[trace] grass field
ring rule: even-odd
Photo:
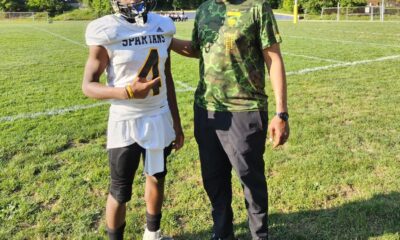
[[[277,151],[268,146],[265,156],[269,190],[269,222],[271,239],[400,239],[400,24],[359,22],[350,23],[305,22],[295,25],[289,22],[279,22],[283,40],[282,49],[287,71],[291,134],[289,142]],[[83,96],[80,86],[88,50],[84,44],[84,32],[87,22],[25,23],[0,22],[0,239],[105,239],[104,209],[108,185],[108,163],[105,148],[105,137],[108,105],[101,102],[90,100]],[[197,61],[183,58],[174,54],[172,58],[180,111],[186,138],[184,149],[170,156],[162,228],[177,239],[208,239],[211,232],[210,206],[202,186],[197,149],[193,134],[193,92],[198,80]],[[135,180],[132,200],[128,206],[126,237],[130,239],[141,239],[145,217],[141,168]],[[238,179],[234,177],[235,232],[242,239],[249,239],[242,191]],[[189,39],[192,23],[177,23],[178,37]],[[271,96],[270,115],[274,113],[274,102]],[[273,97],[270,84],[266,90]]]

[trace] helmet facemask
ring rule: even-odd
[[[136,3],[123,4],[118,0],[111,0],[112,5],[115,12],[121,14],[125,19],[131,23],[143,24],[147,22],[147,13],[155,7],[155,0],[143,0],[135,2]]]

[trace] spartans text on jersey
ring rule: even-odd
[[[165,41],[165,37],[162,35],[149,35],[147,36],[143,36],[131,38],[123,40],[122,41],[122,46],[127,47],[125,46],[140,45],[151,44],[164,43]]]

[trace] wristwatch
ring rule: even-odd
[[[275,116],[277,116],[284,121],[287,122],[289,118],[289,114],[286,112],[279,112],[275,114],[277,115]]]

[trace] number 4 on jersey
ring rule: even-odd
[[[152,72],[152,79],[159,77],[159,70],[158,66],[159,62],[159,57],[158,50],[156,49],[151,49],[147,57],[147,59],[141,70],[139,74],[139,77],[144,78],[146,78],[151,70]],[[154,85],[153,89],[153,96],[160,94],[161,80],[158,84]]]

